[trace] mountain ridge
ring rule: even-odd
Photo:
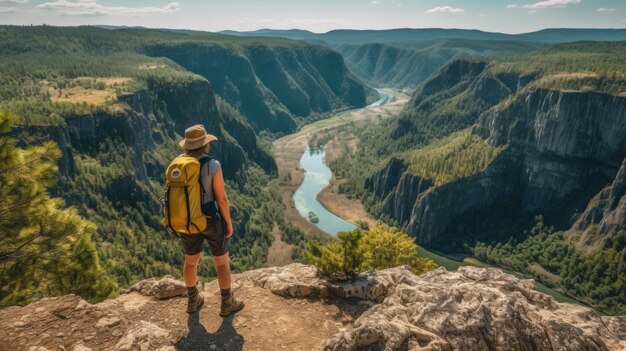
[[[283,37],[301,40],[305,38],[314,39],[336,44],[342,42],[356,44],[383,42],[415,42],[446,38],[469,39],[516,40],[539,41],[549,43],[567,42],[585,40],[619,40],[626,40],[626,29],[618,28],[548,28],[536,31],[514,34],[510,34],[499,32],[492,32],[473,29],[419,28],[392,28],[394,29],[375,30],[337,29],[322,33],[316,33],[296,29],[292,30],[277,30],[265,29],[254,31],[224,31],[218,32],[230,35],[247,36],[253,36],[258,35]],[[410,36],[416,34],[416,39]]]

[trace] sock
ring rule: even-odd
[[[222,298],[226,298],[229,297],[231,289],[230,288],[226,288],[224,289],[220,289],[221,294]]]
[[[198,290],[196,286],[192,286],[194,287],[187,287],[188,296],[189,298],[193,298],[198,294]]]

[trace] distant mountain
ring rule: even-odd
[[[534,32],[518,34],[509,34],[476,30],[431,28],[421,29],[401,28],[399,29],[377,30],[355,30],[347,29],[335,30],[324,33],[314,33],[309,31],[296,29],[290,30],[276,30],[266,29],[245,32],[231,31],[224,31],[219,33],[230,35],[245,36],[280,37],[299,40],[316,41],[324,42],[329,45],[348,44],[384,43],[389,44],[418,44],[440,39],[496,40],[506,40],[529,41],[548,43],[559,43],[585,40],[602,41],[615,41],[626,40],[626,29],[572,29],[564,28],[546,29]]]
[[[237,31],[229,30],[221,31],[220,34],[239,36],[255,36],[274,37],[278,37],[294,39],[301,40],[313,40],[317,38],[320,34],[305,30],[295,29],[285,30],[261,29],[254,31]]]
[[[546,29],[534,32],[517,35],[522,40],[535,41],[549,43],[561,43],[577,41],[621,41],[626,40],[626,29],[586,29],[560,28],[556,28],[552,29]]]

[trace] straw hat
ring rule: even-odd
[[[198,149],[212,141],[217,140],[217,137],[213,135],[207,133],[203,125],[202,124],[198,124],[185,129],[185,138],[179,142],[179,145],[186,150],[191,150]]]

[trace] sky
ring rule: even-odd
[[[528,32],[546,28],[626,28],[626,0],[378,0],[326,0],[310,1],[288,0],[161,0],[153,1],[135,0],[0,0],[0,24],[43,24],[65,26],[102,24],[202,30],[207,31],[235,30],[244,31],[266,28],[279,29],[304,29],[319,33],[335,29],[444,28],[476,29],[495,32],[514,33]]]

